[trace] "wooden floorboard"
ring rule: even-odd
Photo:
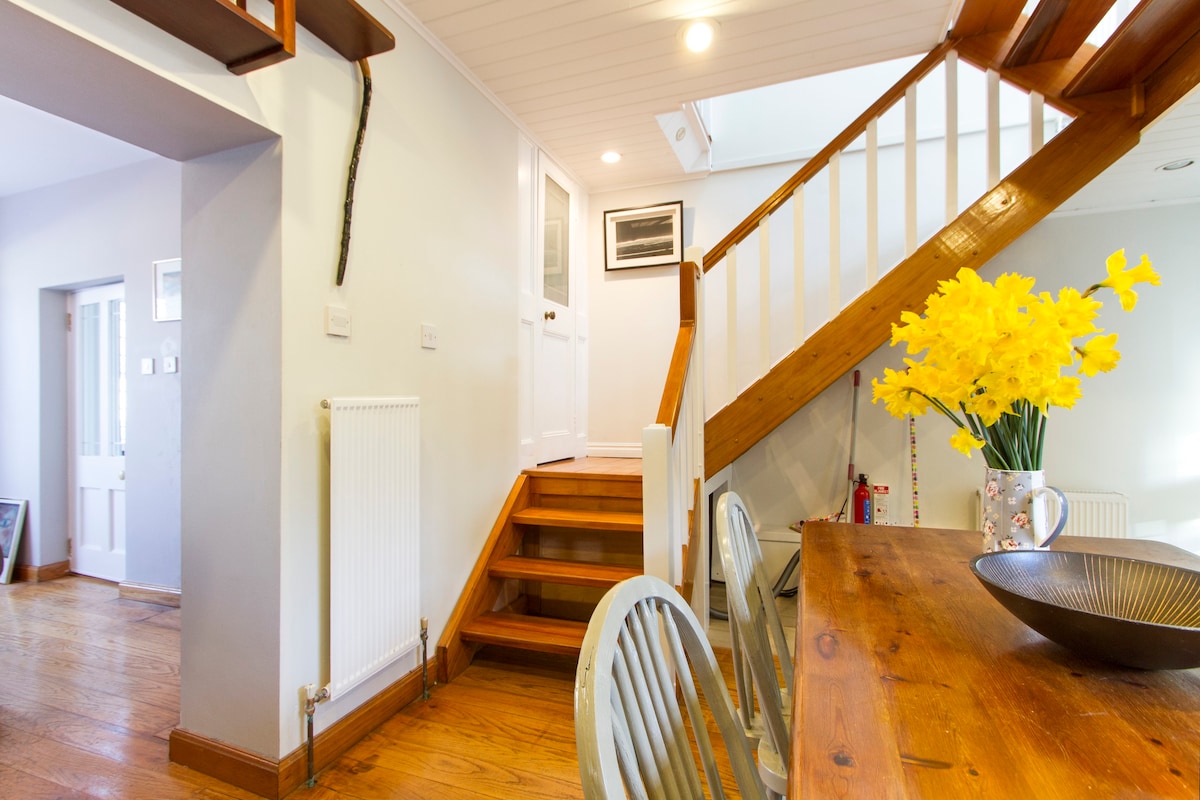
[[[0,699],[0,799],[125,800],[250,800],[254,795],[168,761],[166,736],[178,721],[179,609],[119,599],[117,585],[75,577],[46,582],[0,585],[0,666],[7,681]],[[504,649],[486,648],[454,683],[432,687],[430,699],[417,701],[384,723],[317,776],[315,786],[299,788],[287,797],[297,800],[377,800],[381,798],[549,798],[564,800],[582,797],[575,752],[573,710],[575,660],[564,656],[518,655]],[[729,679],[728,651],[718,651],[718,659]]]

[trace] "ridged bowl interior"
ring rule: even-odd
[[[1018,551],[978,557],[972,566],[980,578],[998,587],[1031,600],[1080,611],[1126,620],[1179,627],[1200,628],[1200,573],[1173,566],[1099,554],[1047,551]]]
[[[1114,664],[1142,669],[1189,669],[1200,667],[1200,572],[1162,564],[1114,556],[1060,551],[1007,551],[975,556],[970,568],[983,585],[1009,612],[1045,637],[1077,653]]]

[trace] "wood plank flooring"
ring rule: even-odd
[[[175,798],[244,799],[256,796],[167,761],[167,737],[179,719],[179,609],[120,599],[116,585],[77,576],[47,582],[0,585],[0,668],[6,683],[0,697],[0,797],[15,800],[114,798],[141,800]]]
[[[0,585],[0,667],[7,681],[0,697],[0,797],[4,800],[174,799],[247,800],[256,796],[167,761],[167,738],[179,715],[179,609],[120,599],[116,585],[74,576],[44,583]],[[575,753],[573,711],[574,658],[541,655],[517,669],[506,652],[484,649],[464,674],[450,684],[433,686],[430,701],[419,700],[378,728],[320,774],[314,787],[301,787],[288,796],[295,800],[374,800],[378,798],[549,798],[564,800],[582,797]],[[728,651],[716,651],[728,679]]]

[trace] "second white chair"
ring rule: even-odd
[[[793,687],[793,662],[776,606],[772,586],[765,572],[757,537],[744,503],[736,493],[728,492],[719,497],[716,513],[716,532],[725,575],[727,604],[740,718],[750,739],[758,739],[759,772],[767,789],[776,796],[785,796],[790,748],[790,699]],[[760,716],[755,715],[756,698]],[[785,685],[780,687],[779,672]]]

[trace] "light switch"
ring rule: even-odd
[[[330,304],[326,306],[325,333],[330,336],[347,337],[351,336],[351,316],[347,307]]]
[[[141,361],[141,375],[152,375],[155,371],[154,358],[143,358]]]
[[[438,345],[438,336],[436,327],[430,324],[421,324],[421,347],[427,349],[436,349]]]
[[[178,370],[178,357],[163,357],[163,369],[164,373],[176,373]]]

